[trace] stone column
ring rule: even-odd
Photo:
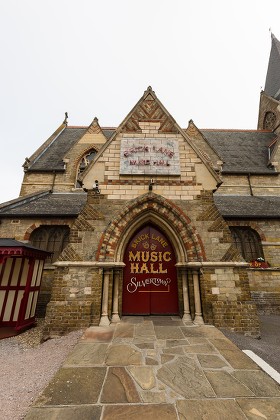
[[[195,310],[195,314],[194,323],[199,325],[204,324],[202,313],[201,300],[199,284],[199,275],[197,270],[193,270],[192,273],[193,277],[194,293]]]
[[[109,287],[109,283],[110,271],[105,269],[103,269],[104,276],[103,279],[103,288],[102,299],[101,316],[99,326],[106,326],[110,325],[110,321],[108,315],[108,307]]]
[[[112,323],[116,323],[120,321],[119,312],[119,284],[120,274],[120,270],[116,270],[114,271],[113,288],[113,298],[112,313],[112,317],[111,321]]]
[[[187,272],[185,268],[183,271],[182,269],[182,274],[183,292],[183,296],[184,310],[184,314],[182,319],[185,321],[192,322],[192,320],[190,312],[189,295],[188,289]]]

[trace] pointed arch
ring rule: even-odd
[[[77,166],[76,174],[75,187],[77,188],[81,188],[81,183],[80,179],[83,173],[87,167],[91,162],[94,158],[95,156],[98,152],[96,148],[91,147],[86,151],[84,151],[83,155],[80,156],[79,159]]]
[[[205,260],[205,253],[201,238],[196,231],[190,220],[181,209],[180,209],[172,202],[159,195],[149,192],[141,196],[128,203],[111,222],[103,234],[99,243],[96,259],[99,261],[122,261],[123,257],[123,253],[130,237],[143,225],[149,223],[156,225],[168,235],[173,246],[177,257],[177,262],[197,261],[201,261]]]

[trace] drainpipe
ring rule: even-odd
[[[53,171],[53,180],[51,189],[51,193],[53,193],[54,186],[55,184],[56,173],[57,172]]]
[[[250,195],[253,196],[254,195],[253,192],[251,183],[250,174],[251,173],[248,173],[247,178],[248,178],[248,182],[250,191]]]

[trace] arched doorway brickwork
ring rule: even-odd
[[[96,260],[100,262],[107,263],[113,262],[120,263],[124,260],[124,254],[130,240],[140,228],[153,225],[166,235],[170,241],[172,248],[174,249],[176,261],[178,265],[184,265],[188,262],[196,262],[205,260],[205,252],[199,235],[188,217],[175,204],[161,196],[149,192],[127,204],[119,214],[113,219],[108,227],[103,234],[99,244]],[[116,276],[113,272],[112,303],[108,296],[109,290],[110,274],[105,269],[104,274],[103,299],[102,297],[103,306],[100,325],[105,325],[109,323],[108,312],[110,305],[112,309],[111,316],[112,322],[118,322],[120,310],[122,306],[122,271],[117,269]],[[189,308],[186,308],[186,304],[189,299],[187,288],[188,275],[186,269],[178,268],[178,290],[180,313],[190,319]],[[201,313],[195,309],[195,317],[202,320]],[[197,287],[198,300],[200,301],[200,294]],[[192,276],[192,271],[188,274]],[[198,276],[196,276],[198,283]]]
[[[177,259],[188,261],[205,261],[205,251],[201,239],[195,228],[191,223],[191,220],[175,204],[161,196],[152,193],[148,193],[128,203],[121,212],[113,219],[100,240],[96,257],[96,261],[116,261],[122,257],[122,250],[124,243],[126,237],[131,235],[138,225],[143,223],[144,218],[149,219],[157,220],[156,224],[161,224],[163,229],[165,225],[178,245],[174,247],[178,250],[180,242],[183,254]]]

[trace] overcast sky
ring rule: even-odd
[[[185,128],[191,118],[199,128],[235,128],[256,129],[260,91],[264,86],[271,44],[270,28],[276,37],[280,40],[280,0],[272,0],[63,0],[0,0],[0,27],[1,61],[0,73],[1,173],[0,204],[18,197],[23,176],[22,164],[56,129],[62,123],[66,110],[69,115],[69,125],[89,125],[94,117],[98,117],[101,126],[117,126],[126,116],[149,85],[180,126]]]

